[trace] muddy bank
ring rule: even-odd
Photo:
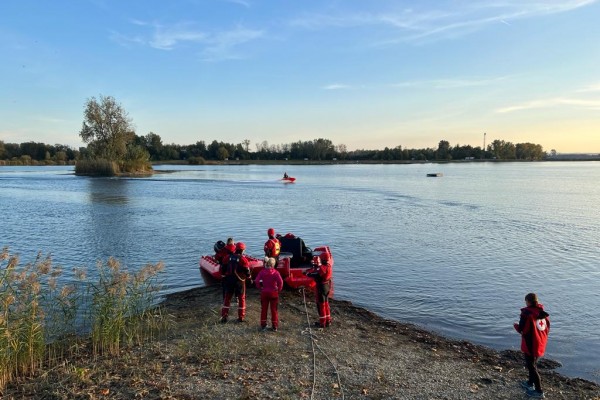
[[[284,292],[280,306],[280,326],[278,332],[260,330],[258,293],[252,289],[248,294],[247,323],[237,323],[233,317],[227,324],[219,324],[221,292],[219,287],[207,287],[169,295],[165,305],[172,318],[172,327],[167,334],[151,343],[123,351],[120,358],[102,358],[95,361],[85,357],[70,361],[61,369],[46,371],[35,378],[9,386],[3,398],[92,399],[304,399],[417,399],[526,399],[525,393],[518,383],[526,377],[520,353],[512,351],[499,352],[464,341],[450,340],[411,325],[383,319],[368,311],[344,301],[332,301],[333,324],[329,329],[319,330],[309,326],[317,317],[312,295],[299,292]],[[564,377],[551,370],[556,366],[548,361],[542,363],[542,378],[547,399],[600,399],[600,387],[592,382]]]

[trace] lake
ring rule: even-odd
[[[465,339],[498,349],[519,349],[520,338],[511,325],[517,320],[526,292],[536,292],[550,314],[552,327],[546,356],[564,363],[559,372],[600,382],[600,285],[600,162],[478,163],[392,165],[244,166],[156,166],[162,172],[149,178],[91,178],[74,176],[72,167],[0,167],[0,244],[21,255],[22,262],[33,261],[38,251],[52,254],[54,263],[67,268],[86,266],[92,269],[97,260],[115,255],[131,269],[162,260],[166,263],[165,294],[205,285],[198,271],[199,255],[212,253],[213,244],[230,236],[247,244],[249,254],[261,256],[267,228],[272,227],[281,234],[291,232],[305,239],[308,246],[330,245],[335,261],[334,274],[336,298],[354,302],[388,318],[411,322],[450,337]],[[284,171],[298,179],[295,184],[284,184],[279,181]],[[443,177],[429,178],[425,174],[443,172]]]

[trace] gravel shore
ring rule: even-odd
[[[280,301],[280,326],[278,332],[259,330],[259,293],[252,289],[248,293],[247,322],[238,324],[233,317],[227,324],[219,324],[221,292],[219,287],[205,287],[170,295],[164,304],[172,317],[172,327],[166,335],[148,344],[123,351],[120,358],[108,357],[94,360],[83,356],[62,366],[9,386],[0,397],[7,399],[252,399],[527,399],[519,384],[526,376],[521,354],[514,351],[499,352],[464,341],[450,340],[411,325],[383,319],[368,311],[343,301],[331,301],[333,325],[323,331],[310,326],[318,318],[311,293],[283,292]],[[541,364],[543,385],[548,399],[600,399],[600,386],[581,379],[571,379],[552,371],[556,364],[545,360]]]

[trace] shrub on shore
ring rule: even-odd
[[[20,377],[34,374],[41,366],[53,367],[74,355],[91,340],[93,355],[118,355],[122,344],[131,345],[153,339],[156,334],[167,329],[168,320],[158,303],[158,285],[156,281],[163,264],[147,265],[134,274],[121,267],[118,260],[110,257],[106,263],[97,262],[97,281],[89,280],[83,270],[75,270],[75,278],[61,285],[59,281],[63,280],[63,269],[53,266],[50,256],[44,258],[39,254],[34,262],[20,267],[18,256],[9,254],[9,250],[6,246],[0,253],[0,391],[9,382]]]
[[[203,165],[207,162],[206,161],[203,157],[197,156],[199,157],[192,157],[188,158],[188,163],[191,165]]]
[[[152,171],[152,167],[149,159],[150,157],[148,151],[144,147],[136,145],[128,145],[127,148],[126,154],[122,161],[119,164],[122,172],[127,173],[143,174]]]
[[[151,163],[147,161],[128,160],[123,162],[120,169],[122,173],[135,174],[144,174],[151,173],[152,169]]]

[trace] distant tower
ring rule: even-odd
[[[485,154],[486,138],[486,134],[484,131],[483,144],[483,148],[482,157],[483,159]]]

